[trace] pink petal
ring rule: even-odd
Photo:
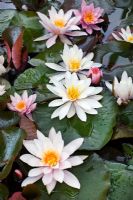
[[[47,48],[49,48],[55,44],[56,42],[56,40],[58,36],[56,35],[53,36],[49,39],[47,40],[46,44]]]
[[[71,41],[64,35],[60,35],[59,37],[62,43],[70,45],[72,45]]]
[[[81,10],[85,9],[83,8],[87,6],[87,5],[85,0],[82,0],[81,6]]]

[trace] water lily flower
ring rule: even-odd
[[[28,98],[28,94],[27,91],[24,91],[22,95],[20,96],[19,94],[15,93],[14,92],[14,96],[11,95],[10,97],[12,102],[7,104],[9,109],[13,111],[17,112],[21,115],[24,115],[25,114],[28,118],[32,120],[32,117],[31,112],[35,110],[36,106],[36,103],[34,103],[36,99],[36,94],[30,95]]]
[[[93,67],[88,71],[87,76],[88,77],[92,78],[91,79],[92,84],[96,85],[99,84],[101,79],[103,75],[102,70],[101,70],[97,67]]]
[[[60,98],[52,101],[51,103],[50,101],[49,107],[58,107],[53,113],[51,117],[52,118],[59,117],[60,120],[67,116],[67,118],[71,118],[72,117],[76,114],[82,121],[86,121],[87,119],[86,113],[91,114],[96,114],[98,113],[96,109],[102,107],[102,106],[98,101],[103,97],[100,95],[96,95],[102,91],[102,87],[94,87],[90,86],[91,82],[91,78],[82,79],[84,80],[79,80],[76,74],[77,73],[70,74],[72,73],[68,72],[67,71],[65,79],[63,82],[59,82],[55,80],[53,80],[53,85],[48,84],[47,87],[49,90]]]
[[[31,184],[41,179],[47,190],[49,194],[52,192],[55,187],[57,182],[63,183],[64,182],[68,185],[75,188],[80,189],[80,184],[76,176],[67,170],[68,169],[78,165],[82,164],[84,159],[88,157],[79,155],[81,156],[74,155],[76,156],[71,156],[82,144],[84,140],[83,138],[79,138],[72,141],[64,147],[64,140],[62,139],[62,135],[60,131],[56,133],[55,129],[53,128],[52,127],[49,133],[49,137],[45,137],[40,131],[37,131],[37,139],[31,140],[30,141],[26,140],[25,139],[23,143],[25,147],[30,153],[31,154],[25,154],[20,157],[21,160],[26,163],[30,166],[34,168],[29,171],[28,176],[22,183],[22,187],[27,186],[25,185]]]
[[[108,88],[114,95],[117,99],[117,103],[120,105],[123,104],[127,104],[132,98],[133,100],[133,85],[132,78],[130,77],[128,77],[127,73],[125,70],[122,74],[122,76],[120,81],[119,83],[117,77],[114,78],[114,80],[113,85],[108,82],[106,82],[106,85]]]
[[[126,29],[122,28],[121,27],[121,32],[118,32],[120,36],[119,36],[114,33],[112,33],[113,36],[116,40],[121,41],[125,41],[131,43],[133,43],[133,33],[132,33],[130,28],[128,25]]]
[[[77,10],[74,11],[75,14],[78,18],[80,15],[81,19],[80,22],[82,26],[82,28],[86,30],[88,32],[86,33],[92,34],[93,32],[93,30],[98,30],[102,29],[96,24],[98,24],[104,21],[101,17],[103,13],[104,10],[99,7],[95,8],[93,3],[92,3],[89,5],[86,4],[85,0],[82,0],[81,9],[81,11]]]
[[[73,47],[69,47],[69,46],[65,44],[64,47],[63,54],[61,56],[63,61],[60,65],[53,63],[45,63],[48,67],[56,71],[61,72],[57,75],[55,75],[51,77],[51,80],[55,78],[59,80],[59,81],[63,79],[65,77],[65,73],[68,71],[72,73],[74,72],[79,74],[77,75],[79,75],[85,70],[89,70],[92,66],[93,65],[98,66],[96,67],[101,67],[102,64],[98,63],[94,63],[92,60],[94,53],[90,53],[86,56],[83,55],[83,53],[82,49],[78,48],[78,46],[74,45]]]
[[[0,85],[0,96],[1,96],[6,92],[5,89],[5,85]]]
[[[39,12],[37,12],[37,13],[41,20],[39,21],[42,25],[49,33],[43,36],[36,39],[34,40],[36,41],[47,40],[46,44],[47,48],[48,48],[55,44],[56,43],[56,39],[59,37],[61,41],[62,42],[66,44],[71,45],[72,44],[70,40],[66,37],[69,36],[79,36],[88,35],[84,32],[79,30],[81,29],[77,26],[77,24],[81,18],[79,17],[72,17],[72,10],[67,11],[69,12],[63,13],[65,12],[61,9],[58,13],[53,6],[48,12],[49,12],[49,18],[45,15]]]
[[[4,62],[4,56],[2,54],[0,57],[0,75],[4,74],[5,72],[6,74],[6,68],[3,66]]]

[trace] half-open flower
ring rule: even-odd
[[[7,104],[9,109],[13,111],[15,111],[21,114],[21,115],[25,114],[26,116],[32,120],[32,117],[31,112],[35,110],[36,106],[36,103],[34,103],[36,99],[36,94],[32,95],[31,94],[28,98],[28,94],[27,91],[24,91],[22,95],[20,96],[19,94],[15,93],[13,97],[12,94],[10,97],[12,102]]]
[[[49,18],[45,15],[39,12],[37,13],[41,20],[39,21],[42,25],[49,33],[43,36],[36,39],[34,40],[36,41],[47,40],[46,44],[47,48],[48,48],[55,44],[57,38],[59,35],[60,40],[64,43],[71,45],[72,44],[70,40],[66,37],[69,36],[79,36],[86,35],[86,33],[82,31],[80,31],[80,29],[77,25],[80,19],[80,15],[79,17],[72,17],[72,10],[67,11],[69,12],[63,13],[65,12],[61,9],[58,13],[53,6],[50,11],[49,9]]]
[[[129,78],[126,71],[124,71],[121,78],[120,82],[119,83],[117,77],[114,78],[114,80],[113,85],[108,82],[106,82],[106,85],[111,92],[113,93],[116,98],[118,98],[117,101],[117,102],[119,105],[123,104],[127,104],[132,98],[133,100],[133,84],[132,79],[130,76]]]
[[[83,53],[82,49],[78,48],[79,47],[75,45],[72,47],[67,46],[69,45],[64,45],[64,47],[63,54],[61,56],[63,61],[60,65],[53,63],[45,63],[48,67],[57,71],[60,72],[58,75],[55,75],[50,78],[55,78],[59,80],[63,79],[65,77],[65,73],[68,71],[72,73],[75,72],[79,75],[85,70],[87,70],[87,71],[94,65],[98,67],[101,67],[102,64],[98,63],[94,63],[92,60],[94,55],[93,53],[90,53],[86,56],[83,55]]]
[[[88,77],[92,78],[91,79],[92,84],[97,85],[99,84],[101,79],[103,75],[102,70],[101,70],[97,67],[93,67],[88,71],[87,76]]]
[[[69,118],[73,117],[76,114],[82,121],[86,121],[87,119],[86,113],[91,114],[96,114],[98,113],[96,109],[102,107],[102,106],[98,101],[103,97],[100,95],[96,95],[102,91],[102,87],[90,87],[91,81],[90,77],[82,80],[79,80],[76,74],[77,73],[70,74],[72,73],[68,72],[67,71],[65,79],[63,82],[59,82],[55,80],[53,82],[54,85],[47,85],[47,87],[51,92],[60,97],[60,99],[53,100],[49,105],[49,107],[56,107],[60,106],[53,112],[51,118],[59,117],[60,120],[67,116]]]
[[[5,85],[0,85],[0,96],[1,96],[6,92],[5,89]]]
[[[114,33],[112,33],[113,36],[116,40],[121,41],[125,41],[131,43],[133,43],[133,33],[132,33],[130,28],[128,25],[126,29],[122,28],[121,27],[121,32],[118,32],[119,35],[117,35]]]
[[[81,11],[77,10],[75,10],[75,14],[78,18],[80,15],[81,19],[80,22],[84,30],[85,28],[86,30],[89,34],[92,34],[93,32],[93,30],[98,30],[102,29],[96,24],[98,24],[104,21],[101,17],[103,13],[104,10],[99,7],[95,8],[93,3],[92,3],[89,5],[86,4],[85,0],[82,0],[81,9]]]
[[[6,74],[6,69],[3,64],[4,64],[4,56],[2,54],[0,57],[0,75],[4,74],[5,72]]]
[[[64,182],[68,185],[75,188],[80,189],[80,184],[78,180],[72,173],[67,170],[68,169],[81,164],[83,163],[83,160],[88,156],[70,156],[82,145],[83,141],[83,138],[75,139],[65,146],[64,147],[64,142],[62,138],[62,135],[60,131],[56,133],[55,129],[53,128],[52,127],[49,133],[49,137],[45,137],[40,131],[37,131],[37,139],[27,141],[25,139],[23,143],[25,147],[31,154],[25,154],[20,157],[21,160],[29,165],[34,168],[29,171],[28,176],[22,183],[22,187],[35,182],[42,178],[42,182],[46,187],[49,194],[52,192],[55,187],[57,182],[63,183]]]

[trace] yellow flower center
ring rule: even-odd
[[[132,36],[128,36],[127,41],[129,42],[133,42],[133,34]]]
[[[22,100],[20,101],[16,104],[16,109],[21,111],[25,109],[26,109],[26,105],[25,101]]]
[[[73,101],[77,100],[80,96],[80,92],[78,87],[76,87],[73,85],[67,88],[67,95],[70,100]]]
[[[83,18],[86,23],[92,23],[94,20],[94,13],[93,13],[89,11],[84,13],[84,17]]]
[[[48,150],[48,151],[44,153],[42,160],[42,161],[44,164],[49,166],[52,167],[57,165],[60,159],[60,157],[58,153],[56,151],[52,150]]]
[[[65,26],[65,22],[64,19],[57,19],[54,21],[54,25],[60,28],[63,28]]]
[[[69,62],[69,68],[71,72],[77,72],[80,68],[80,64],[81,66],[80,60],[76,59],[71,59]]]

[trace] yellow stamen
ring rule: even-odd
[[[94,20],[94,13],[89,11],[84,13],[84,17],[83,18],[86,23],[92,23]]]
[[[42,161],[44,164],[52,167],[57,165],[60,159],[60,157],[58,153],[56,151],[52,150],[48,150],[48,151],[44,153],[42,160]]]
[[[65,21],[62,19],[57,19],[54,21],[54,25],[55,25],[60,28],[63,28],[65,25]]]
[[[133,42],[133,35],[129,36],[128,35],[127,41],[129,42]]]
[[[74,86],[73,84],[72,86],[68,87],[67,90],[67,95],[70,100],[73,101],[77,100],[79,98],[80,94],[79,88]]]
[[[20,101],[16,104],[16,109],[20,110],[21,111],[25,109],[26,107],[26,103],[22,100]]]
[[[80,60],[76,59],[71,59],[69,62],[69,68],[71,72],[77,72],[80,68],[80,64],[81,66]]]

